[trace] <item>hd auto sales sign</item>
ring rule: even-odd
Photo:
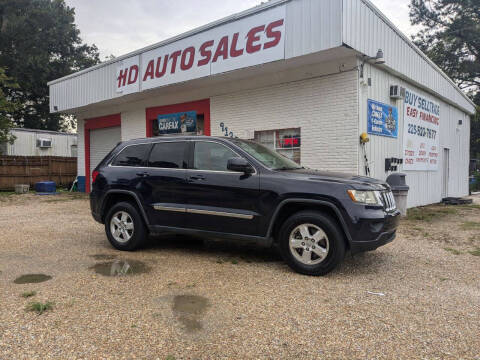
[[[285,29],[285,6],[278,6],[255,15],[222,25],[200,33],[126,59],[118,63],[115,82],[117,94],[122,95],[217,74],[279,60],[284,59]]]

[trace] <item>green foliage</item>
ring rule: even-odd
[[[10,114],[18,108],[18,104],[12,101],[6,94],[6,89],[12,89],[18,87],[18,85],[14,83],[12,79],[7,76],[5,72],[5,69],[0,67],[0,144],[5,143],[11,143],[15,140],[15,136],[11,135],[10,132],[14,125]],[[1,153],[1,147],[0,149],[0,155]]]
[[[474,117],[472,117],[471,126],[471,141],[470,145],[471,151],[471,158],[480,159],[480,106],[478,106],[477,111]],[[477,95],[477,104],[480,103],[480,91]],[[478,186],[480,189],[480,176],[478,176]]]
[[[27,291],[29,292],[25,292],[20,295],[24,298],[27,298],[32,297],[36,295],[36,291]]]
[[[424,207],[411,208],[407,210],[407,220],[419,221],[423,221],[430,222],[435,219],[439,219],[447,215],[456,214],[456,210],[452,208],[443,206],[428,206]]]
[[[467,222],[462,223],[461,228],[464,230],[471,230],[480,229],[480,222],[467,221]]]
[[[465,91],[469,94],[476,104],[480,107],[480,0],[411,0],[410,9],[410,18],[413,25],[421,25],[423,29],[414,38],[414,42],[423,51]],[[476,116],[472,118],[471,135],[471,157],[474,158],[480,154],[480,117],[478,109]]]
[[[476,0],[411,0],[410,9],[411,24],[420,25],[424,28],[414,38],[417,45],[452,78],[457,81],[460,87],[471,91],[473,97],[478,93],[480,85],[480,1]]]
[[[99,63],[99,55],[96,47],[83,44],[78,29],[74,23],[74,9],[67,6],[63,0],[0,0],[0,67],[6,68],[6,74],[12,78],[20,86],[16,87],[6,87],[6,95],[12,101],[23,105],[11,112],[15,125],[20,127],[59,130],[66,129],[68,120],[58,114],[49,114],[49,93],[47,82],[64,76]]]
[[[48,301],[45,303],[37,302],[33,302],[27,305],[26,310],[29,311],[35,312],[39,315],[43,314],[43,313],[52,309],[53,309],[53,303]]]
[[[452,248],[447,247],[445,248],[444,249],[444,250],[449,252],[453,254],[454,255],[458,255],[462,254],[459,250]]]

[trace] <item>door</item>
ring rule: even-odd
[[[187,190],[186,173],[186,162],[188,151],[188,142],[182,141],[166,141],[154,144],[151,150],[146,168],[142,169],[143,175],[143,179],[141,189],[141,193],[147,208],[147,212],[152,225],[175,227],[185,227],[186,195]]]
[[[449,179],[449,160],[450,150],[446,148],[444,148],[443,155],[443,181],[442,198],[448,197],[449,191],[448,187]]]
[[[228,159],[239,156],[234,150],[219,142],[207,140],[194,141],[192,148],[193,153],[190,159],[187,172],[188,190],[187,221],[188,227],[201,230],[248,235],[256,235],[259,218],[258,206],[259,202],[259,176],[256,172],[252,174],[246,174],[227,170]]]
[[[104,158],[121,140],[121,128],[118,126],[114,127],[90,130],[90,165],[89,174],[86,174],[91,184],[92,179],[91,173]]]

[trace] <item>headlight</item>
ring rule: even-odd
[[[354,202],[366,204],[371,205],[382,205],[382,203],[380,199],[380,193],[377,191],[364,191],[352,190],[348,190],[347,192],[350,197]]]

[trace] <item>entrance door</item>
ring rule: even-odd
[[[92,179],[91,174],[93,170],[103,159],[121,140],[121,129],[119,125],[114,127],[103,128],[92,130],[90,130],[90,165],[89,174],[87,174],[90,185]]]
[[[230,148],[219,142],[207,140],[199,140],[194,143],[193,156],[187,174],[188,188],[187,223],[189,227],[200,230],[249,235],[256,235],[259,218],[259,174],[247,174],[227,170],[228,159],[240,156]]]
[[[442,198],[448,197],[449,191],[448,187],[449,179],[449,157],[450,149],[444,148],[443,155],[443,183],[442,194]]]

